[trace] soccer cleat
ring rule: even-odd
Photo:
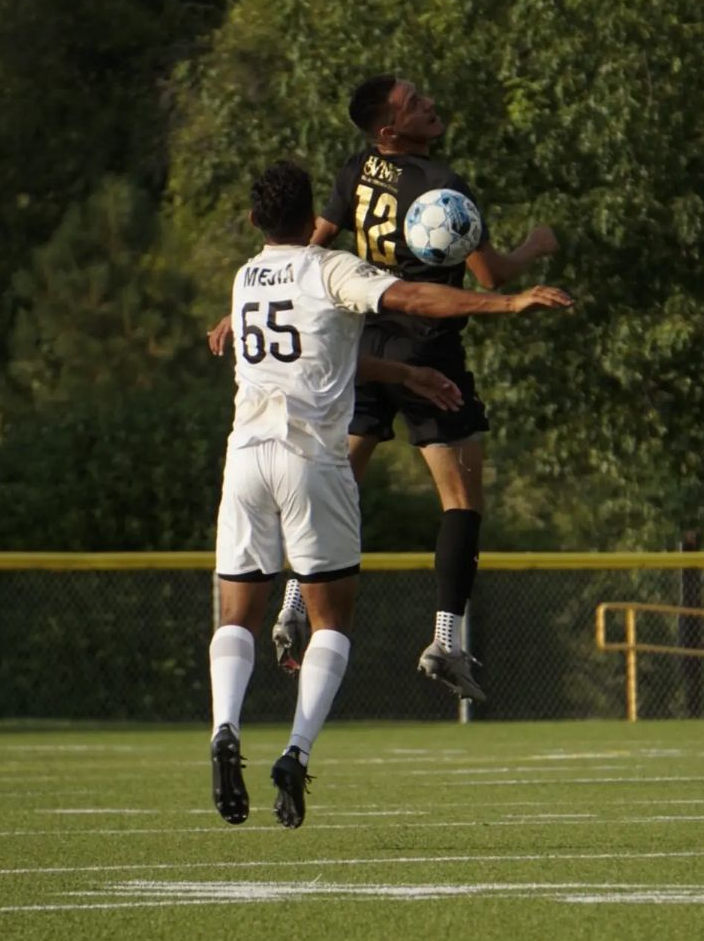
[[[292,747],[276,761],[272,768],[271,777],[278,790],[274,805],[274,813],[280,823],[287,828],[299,828],[303,822],[305,814],[305,794],[307,790],[307,784],[311,779],[297,757],[299,749]]]
[[[307,644],[307,637],[308,633],[306,616],[293,608],[286,608],[280,612],[272,632],[272,639],[275,649],[277,664],[287,673],[294,675],[300,670],[301,661]]]
[[[220,815],[230,824],[241,824],[247,819],[249,812],[249,799],[242,775],[242,758],[238,738],[229,724],[221,724],[211,742],[212,782],[213,800]]]
[[[450,654],[435,640],[421,654],[418,665],[418,670],[430,678],[440,680],[461,697],[481,702],[486,701],[486,696],[472,676],[471,671],[471,663],[478,663],[475,659],[463,651],[456,654]]]

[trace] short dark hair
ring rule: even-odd
[[[298,236],[313,214],[313,194],[310,176],[306,171],[291,161],[281,160],[269,166],[253,184],[251,190],[251,207],[254,224],[263,231],[265,235],[278,239]]]
[[[391,111],[388,100],[390,93],[397,81],[396,75],[386,73],[369,78],[358,86],[354,91],[350,100],[348,112],[351,119],[359,128],[369,136],[374,136],[379,129],[391,120]]]

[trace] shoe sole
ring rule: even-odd
[[[274,813],[281,824],[286,828],[299,828],[303,822],[305,815],[305,808],[302,783],[299,783],[295,776],[284,768],[273,766],[271,777],[278,792],[274,805]]]
[[[297,674],[301,666],[298,652],[298,648],[302,645],[302,639],[298,637],[292,639],[289,634],[279,633],[275,631],[272,635],[272,641],[274,645],[277,664],[283,671],[291,675]]]
[[[235,744],[225,740],[215,744],[211,756],[213,780],[213,797],[216,808],[225,821],[231,824],[236,825],[243,823],[249,816],[249,799],[241,772],[240,757]]]
[[[300,669],[301,664],[295,658],[291,653],[292,644],[283,642],[274,638],[273,641],[275,648],[277,665],[285,672],[291,675],[295,675]]]

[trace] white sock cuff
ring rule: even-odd
[[[348,658],[351,645],[349,638],[344,634],[334,629],[319,629],[312,633],[308,648],[323,648],[331,650],[347,659]]]
[[[222,657],[233,657],[238,656],[250,662],[254,662],[254,638],[251,632],[245,628],[237,625],[225,625],[218,628],[211,639],[210,648],[210,660]]]

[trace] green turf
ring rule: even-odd
[[[509,939],[515,941],[694,939],[704,936],[704,739],[702,722],[501,724],[339,724],[327,726],[314,750],[307,820],[299,831],[285,831],[274,822],[269,768],[284,743],[287,729],[255,726],[245,730],[243,742],[253,812],[241,827],[227,826],[211,808],[207,729],[0,729],[0,937],[4,939],[135,939],[201,939],[365,939]]]

